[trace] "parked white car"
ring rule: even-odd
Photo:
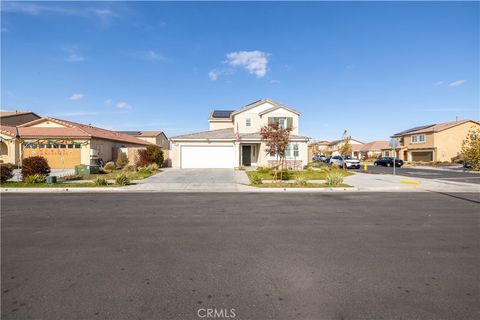
[[[354,158],[349,156],[345,156],[344,158],[341,156],[333,156],[330,160],[330,165],[334,164],[342,168],[345,162],[345,167],[348,169],[359,169],[360,167],[360,161]]]

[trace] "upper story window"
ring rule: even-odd
[[[269,125],[276,124],[280,127],[283,128],[287,128],[292,129],[293,125],[293,118],[291,117],[269,117],[268,119],[268,123]]]
[[[246,118],[245,121],[245,127],[249,128],[249,126],[250,128],[252,124],[251,122],[251,118]]]
[[[421,134],[417,135],[412,135],[411,138],[411,142],[412,144],[421,143],[425,143],[426,138],[425,135],[426,134]]]

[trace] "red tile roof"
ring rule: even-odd
[[[150,145],[151,143],[141,140],[129,135],[92,126],[64,120],[49,117],[47,118],[42,118],[16,127],[1,126],[1,132],[7,134],[17,129],[20,137],[30,138],[37,137],[45,138],[49,137],[86,138],[95,138],[142,145]],[[62,125],[66,127],[31,127],[35,124],[46,120],[51,121]]]

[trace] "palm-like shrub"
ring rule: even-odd
[[[127,176],[127,175],[123,173],[118,175],[117,175],[115,179],[116,184],[123,186],[130,184],[130,180]]]

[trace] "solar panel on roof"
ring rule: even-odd
[[[213,114],[212,115],[213,118],[229,118],[231,114],[234,111],[220,110],[214,110]]]
[[[427,125],[415,127],[401,132],[399,133],[396,134],[399,135],[400,135],[415,131],[424,129],[430,127],[434,126],[434,124],[430,125]]]

